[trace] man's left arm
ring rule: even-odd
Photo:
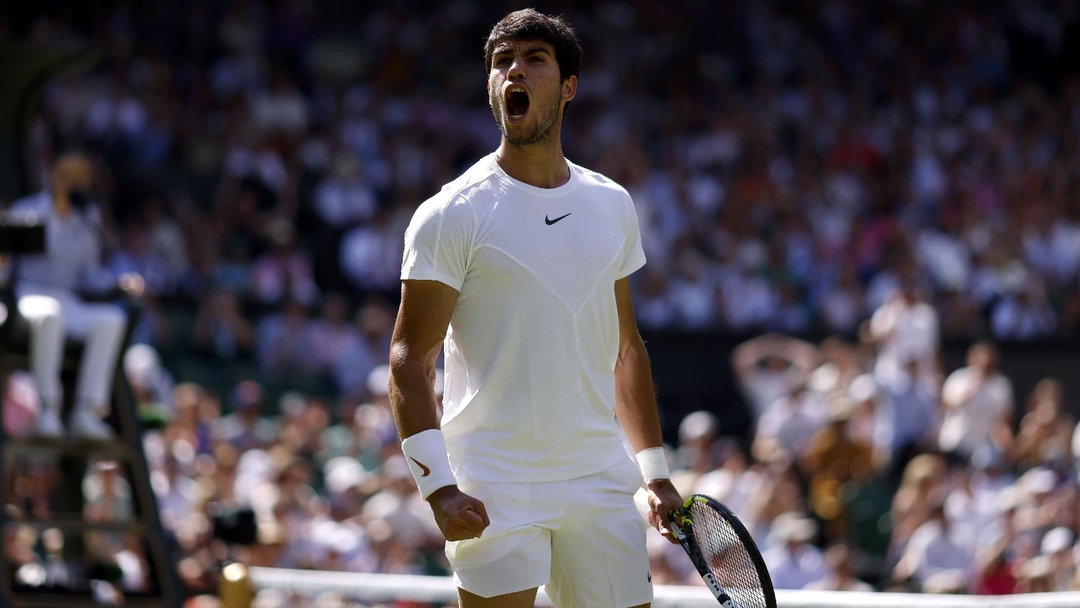
[[[624,429],[636,454],[648,487],[649,522],[671,541],[676,542],[670,531],[669,511],[681,507],[683,500],[671,482],[663,450],[662,435],[647,351],[636,325],[628,277],[615,281],[615,293],[619,324],[619,347],[615,370],[616,392],[616,414]]]

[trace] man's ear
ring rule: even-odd
[[[578,81],[577,76],[571,76],[563,81],[562,86],[561,98],[563,102],[570,102],[576,95]]]

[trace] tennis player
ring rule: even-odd
[[[683,502],[668,478],[647,353],[634,321],[628,276],[645,264],[634,207],[626,190],[604,176],[570,163],[562,154],[560,131],[566,106],[575,96],[582,50],[574,32],[564,20],[528,9],[511,13],[493,27],[485,46],[489,101],[502,135],[500,146],[419,207],[405,235],[402,298],[391,349],[390,393],[403,451],[445,537],[462,607],[531,607],[541,584],[558,607],[622,608],[650,605],[652,593],[643,522],[632,497],[647,481],[650,523],[670,539],[668,512]],[[433,389],[434,369],[441,347],[445,353],[444,411],[439,421]],[[637,467],[622,445],[619,423],[637,454]]]

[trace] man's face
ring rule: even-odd
[[[494,49],[488,83],[489,99],[495,119],[506,141],[516,145],[528,145],[550,140],[557,132],[562,103],[572,97],[576,87],[576,76],[563,83],[553,47],[548,43],[532,40],[508,40],[498,43]]]
[[[69,155],[59,160],[54,168],[53,175],[53,188],[64,193],[75,191],[85,192],[91,188],[93,180],[93,169],[89,161],[81,155]]]

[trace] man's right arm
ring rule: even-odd
[[[435,365],[444,340],[458,295],[458,291],[438,281],[407,280],[402,282],[402,298],[393,334],[390,357],[389,394],[399,435],[404,439],[426,430],[439,429],[434,388]]]
[[[447,540],[452,541],[479,537],[489,522],[483,503],[461,492],[450,475],[444,448],[426,458],[428,462],[418,461],[406,447],[407,439],[427,444],[434,440],[441,442],[434,389],[435,365],[450,322],[459,291],[449,286],[434,280],[404,280],[402,284],[402,298],[391,344],[389,394],[399,435],[403,441],[403,450],[420,485],[434,472],[432,479],[444,478],[447,483],[425,495],[423,487],[421,493],[431,506],[437,522]]]

